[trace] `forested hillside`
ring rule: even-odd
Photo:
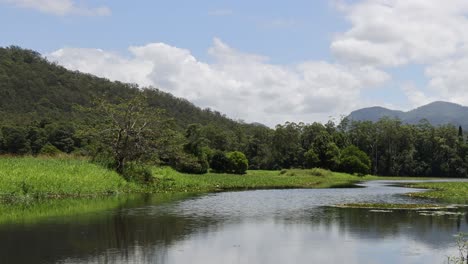
[[[46,60],[38,53],[30,50],[26,50],[16,47],[0,48],[0,110],[3,114],[1,118],[2,123],[14,123],[29,122],[40,119],[68,120],[73,110],[74,105],[90,106],[93,98],[100,97],[105,97],[111,101],[120,98],[130,98],[140,92],[137,85],[114,82],[88,74],[70,71]],[[199,123],[205,125],[214,122],[218,127],[231,128],[235,127],[239,124],[217,112],[207,109],[203,110],[184,99],[175,97],[168,93],[149,88],[144,90],[149,100],[151,107],[165,109],[168,116],[173,117],[182,128],[191,123]],[[9,118],[15,116],[19,118]]]
[[[230,119],[217,112],[201,109],[185,100],[151,88],[140,88],[135,85],[114,82],[87,74],[71,71],[49,62],[36,52],[15,47],[0,48],[0,153],[18,155],[55,155],[62,152],[87,156],[97,160],[109,160],[119,173],[125,174],[125,163],[129,168],[138,164],[167,164],[183,172],[204,173],[210,169],[221,172],[244,173],[248,165],[249,169],[320,168],[362,174],[371,173],[379,175],[414,176],[466,177],[468,173],[468,147],[463,129],[452,125],[432,126],[424,121],[414,124],[406,124],[397,119],[383,118],[376,122],[343,120],[338,124],[331,122],[324,124],[286,123],[272,129],[259,124],[244,124]],[[144,170],[134,169],[140,174],[144,174]],[[127,173],[128,178],[134,177],[132,173]]]

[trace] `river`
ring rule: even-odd
[[[433,215],[415,210],[396,210],[385,212],[366,209],[336,208],[331,205],[346,203],[434,203],[426,200],[417,199],[402,195],[409,192],[423,191],[394,186],[391,181],[374,181],[361,184],[360,188],[265,190],[226,192],[178,197],[143,196],[121,199],[110,206],[88,212],[74,213],[27,221],[20,215],[13,220],[0,222],[0,263],[159,263],[163,264],[182,263],[218,264],[223,263],[263,263],[267,264],[282,263],[345,263],[349,264],[378,263],[444,263],[449,255],[457,255],[454,235],[460,232],[468,232],[467,207],[450,210],[459,214]],[[48,215],[39,209],[31,208],[38,215]],[[93,200],[86,200],[81,203],[100,203]]]

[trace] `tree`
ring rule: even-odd
[[[312,168],[316,167],[320,164],[320,160],[319,157],[312,147],[305,153],[304,154],[304,164],[305,168]]]
[[[341,170],[345,172],[350,173],[366,174],[370,172],[370,167],[371,163],[370,159],[366,153],[362,151],[354,145],[350,145],[343,150],[341,154],[341,158],[340,165]]]
[[[30,148],[30,143],[27,137],[27,132],[25,128],[19,127],[2,127],[3,142],[2,147],[7,153],[17,154],[21,155],[30,153],[31,149]]]
[[[230,152],[226,154],[228,161],[229,159],[229,172],[237,174],[245,174],[248,168],[248,161],[246,157],[243,153],[238,151],[233,151],[235,152]]]
[[[123,174],[127,163],[151,158],[156,151],[157,147],[157,142],[161,135],[166,125],[161,115],[162,111],[149,108],[145,97],[140,94],[126,101],[122,101],[116,104],[114,104],[102,99],[96,101],[95,110],[102,118],[94,131],[95,136],[102,144],[110,146],[111,157],[117,172]]]
[[[210,165],[211,169],[216,172],[220,172],[223,173],[227,171],[229,167],[229,163],[230,161],[225,154],[221,151],[216,151],[211,158]]]

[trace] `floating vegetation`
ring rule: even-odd
[[[468,182],[457,181],[459,182],[432,182],[420,183],[408,184],[407,186],[415,188],[421,188],[430,189],[430,191],[424,192],[411,193],[407,195],[412,197],[429,198],[436,199],[448,202],[464,204],[468,203]]]
[[[461,216],[467,214],[463,212],[441,211],[418,211],[419,214],[425,216],[444,216],[448,215],[455,216]]]
[[[454,208],[452,205],[448,206],[439,205],[431,204],[395,204],[375,203],[350,203],[346,204],[339,204],[334,206],[334,207],[343,208],[352,208],[369,209],[373,209],[374,213],[377,210],[383,210],[387,209],[398,210],[423,210],[421,209],[430,210],[438,210],[443,209]]]

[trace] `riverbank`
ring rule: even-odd
[[[155,180],[150,186],[126,181],[115,172],[82,159],[75,159],[67,157],[59,158],[35,157],[0,157],[0,196],[2,200],[19,202],[26,201],[56,198],[85,197],[102,196],[113,194],[132,193],[207,192],[234,190],[284,188],[315,188],[348,187],[360,181],[378,178],[372,176],[360,177],[343,173],[338,173],[320,169],[301,170],[265,171],[248,171],[246,175],[238,175],[211,173],[200,175],[193,175],[180,173],[168,167],[155,167],[151,169]]]
[[[330,188],[349,187],[361,181],[388,179],[397,180],[422,178],[387,177],[367,176],[361,177],[344,173],[339,173],[321,169],[300,170],[296,169],[277,171],[248,171],[246,175],[238,175],[211,173],[200,175],[193,175],[180,173],[168,167],[153,167],[152,171],[155,182],[149,186],[126,181],[115,172],[82,159],[78,159],[67,157],[60,158],[34,157],[0,157],[0,198],[3,202],[7,201],[19,203],[57,198],[94,197],[116,194],[147,193],[175,193],[182,192],[195,193],[237,190],[260,189],[311,188]],[[462,183],[424,183],[411,185],[415,187],[435,189],[435,191],[411,194],[413,196],[441,199],[451,202],[464,203],[468,200],[468,182]]]
[[[418,183],[407,185],[410,187],[417,188],[430,189],[426,192],[420,192],[408,194],[413,197],[427,198],[434,199],[447,202],[461,204],[468,204],[468,182],[428,182],[426,183]]]
[[[39,158],[31,157],[0,157],[0,196],[3,201],[23,201],[53,198],[81,197],[106,195],[127,192],[134,192],[140,189],[136,184],[127,182],[119,175],[115,172],[91,163],[86,160],[66,158],[49,158],[43,157]]]

